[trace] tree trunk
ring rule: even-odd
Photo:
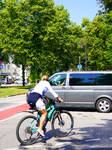
[[[22,76],[23,82],[23,86],[25,86],[25,67],[23,63],[22,66]]]

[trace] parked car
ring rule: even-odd
[[[17,79],[13,82],[16,84],[22,84],[23,82],[23,80],[21,79]],[[25,80],[25,85],[27,83]]]
[[[0,82],[2,84],[6,84],[6,79],[1,79]]]
[[[10,79],[6,80],[8,79],[1,79],[0,82],[2,84],[11,84],[11,80]]]
[[[53,75],[49,78],[49,82],[56,93],[58,93],[60,98],[61,97],[64,101],[63,104],[60,105],[63,106],[77,107],[75,106],[82,107],[96,107],[96,109],[100,112],[110,112],[112,109],[112,71],[76,71],[78,72],[70,71],[72,72],[67,71],[69,72],[60,72]],[[52,96],[49,91],[48,91],[46,95],[52,98]],[[28,96],[32,89],[30,89],[27,96]]]

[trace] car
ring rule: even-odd
[[[6,79],[1,79],[0,82],[2,84],[6,84]]]
[[[8,79],[1,79],[0,82],[2,84],[11,84],[11,80],[10,79],[6,80]]]
[[[16,84],[22,84],[23,82],[23,80],[21,79],[17,79],[13,82]],[[25,80],[25,85],[27,83]]]
[[[16,84],[22,84],[23,82],[23,80],[21,79],[17,79],[13,82]]]
[[[110,112],[112,109],[112,71],[67,71],[65,72],[60,72],[56,73],[49,78],[49,82],[55,92],[64,100],[63,104],[58,104],[62,107],[94,107],[98,110],[97,111],[104,113]],[[45,94],[49,97],[53,98],[49,91]],[[27,95],[28,98],[28,96],[32,89],[30,89]]]

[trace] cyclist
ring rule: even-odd
[[[31,92],[28,97],[28,102],[31,107],[33,106],[34,108],[34,105],[39,112],[40,113],[42,114],[39,126],[38,131],[39,134],[44,137],[45,136],[43,130],[42,131],[43,127],[43,126],[47,116],[46,106],[45,105],[45,100],[44,102],[43,97],[47,98],[48,100],[48,97],[44,94],[48,91],[46,90],[49,90],[51,94],[61,102],[63,102],[63,100],[59,97],[57,93],[54,92],[51,86],[48,81],[49,81],[49,77],[46,75],[45,74],[42,78],[42,80],[38,83],[37,84]]]

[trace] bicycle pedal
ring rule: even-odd
[[[37,137],[42,137],[40,133],[37,133]]]
[[[46,129],[45,127],[43,130],[45,134],[47,130]]]
[[[38,131],[37,136],[44,138],[43,137],[45,136],[42,136]]]

